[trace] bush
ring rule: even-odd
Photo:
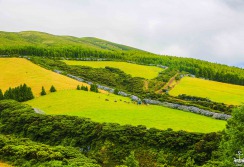
[[[95,84],[91,84],[90,91],[98,93],[99,92],[98,89],[97,85]]]
[[[40,94],[41,94],[41,96],[47,95],[46,94],[46,92],[43,86],[42,85],[42,90]]]
[[[55,87],[52,85],[50,89],[50,92],[56,92],[57,91]]]

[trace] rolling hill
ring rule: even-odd
[[[4,91],[10,87],[15,87],[20,85],[21,84],[25,83],[29,86],[31,87],[33,92],[36,97],[40,96],[40,93],[43,85],[47,92],[53,84],[55,86],[57,90],[76,89],[77,84],[78,85],[87,85],[87,84],[79,82],[70,78],[64,76],[40,67],[40,66],[36,65],[25,59],[19,58],[0,58],[0,68],[2,71],[0,74],[0,88]]]
[[[241,111],[236,110],[232,112],[232,106],[203,101],[189,101],[171,96],[176,96],[183,93],[196,96],[207,97],[214,101],[224,102],[228,104],[242,104],[244,92],[243,86],[238,85],[244,85],[244,69],[193,59],[158,55],[127,46],[114,43],[100,39],[88,37],[82,38],[67,36],[60,36],[34,31],[27,31],[17,33],[0,32],[0,57],[16,57],[14,58],[0,58],[0,67],[2,71],[0,75],[0,89],[4,90],[25,83],[32,88],[36,98],[23,103],[18,103],[12,100],[1,100],[0,115],[0,130],[6,141],[11,140],[9,135],[14,135],[22,142],[29,146],[26,138],[29,138],[38,143],[33,143],[34,153],[28,152],[32,150],[17,143],[10,145],[15,148],[16,160],[11,154],[11,150],[4,144],[0,145],[0,151],[6,153],[5,158],[1,156],[0,166],[9,161],[16,164],[20,162],[26,163],[30,166],[46,160],[54,166],[68,165],[68,160],[73,158],[76,151],[96,160],[102,166],[111,166],[122,165],[130,156],[142,166],[153,165],[184,166],[190,163],[201,166],[213,160],[216,165],[215,156],[221,154],[219,149],[224,128],[228,139],[234,137],[233,132],[228,132],[232,129],[236,130],[237,141],[239,141],[242,128],[240,124]],[[132,97],[146,98],[153,102],[170,102],[172,109],[157,105],[138,105],[129,98],[106,93],[96,93],[88,91],[75,90],[77,85],[85,84],[46,69],[60,70],[65,74],[70,74],[97,83],[124,91],[124,94],[137,95]],[[186,111],[184,104],[198,113],[201,111],[209,114],[206,110],[232,114],[232,118],[227,121],[219,120]],[[168,92],[168,85],[162,87],[166,83],[172,85],[172,80],[179,79],[179,75],[191,74],[207,80],[185,77],[169,92],[170,95],[155,92],[155,87],[160,89],[164,92]],[[57,147],[57,154],[51,154],[47,148],[44,152],[35,148],[40,144],[40,148],[44,148],[43,143]],[[48,91],[52,84],[59,91],[43,96],[39,96],[43,85]],[[65,59],[78,60],[99,60],[103,59],[110,60],[109,62],[83,62],[65,61],[68,65],[60,61]],[[152,68],[147,65],[157,66],[157,65],[169,67],[156,78],[159,68]],[[63,157],[63,153],[58,145],[64,145],[77,151],[67,150],[67,156]],[[147,82],[142,78],[134,78],[126,74],[122,70],[131,75],[148,78]],[[122,69],[106,68],[99,68],[107,65]],[[75,65],[86,65],[94,67],[70,66]],[[29,58],[32,62],[26,59],[18,58],[19,56]],[[19,159],[19,155],[25,155],[24,159]],[[65,162],[58,162],[62,156]],[[236,85],[225,84],[221,82],[231,83]],[[207,81],[208,79],[222,82]],[[132,62],[136,64],[129,64],[124,62]],[[33,160],[28,157],[31,153]],[[71,161],[78,166],[84,165],[77,165],[76,161]],[[239,124],[233,124],[236,120]],[[16,153],[16,149],[21,151]]]
[[[13,32],[6,32],[0,31],[0,42],[1,40],[0,46],[7,47],[16,46],[38,46],[36,45],[47,47],[52,47],[65,46],[69,45],[72,46],[76,46],[84,48],[100,50],[109,50],[114,51],[127,50],[125,51],[134,50],[138,50],[138,49],[123,45],[118,44],[104,40],[97,38],[89,37],[79,38],[71,36],[58,36],[42,32],[32,31],[25,31],[17,33]]]
[[[180,80],[180,82],[168,93],[173,96],[177,96],[181,94],[184,94],[188,95],[201,97],[206,98],[208,98],[213,101],[225,103],[227,104],[240,105],[244,103],[244,86],[235,85],[218,82],[207,80],[197,78],[185,77]]]
[[[79,59],[83,58],[94,59],[102,58],[111,60],[122,61],[130,61],[141,64],[153,64],[167,66],[178,70],[187,72],[200,77],[206,78],[211,80],[240,85],[244,85],[244,69],[229,66],[190,58],[185,58],[154,54],[131,47],[114,43],[100,39],[90,37],[80,38],[69,36],[59,36],[35,31],[11,32],[2,32],[0,34],[0,55],[26,55],[33,56],[31,55],[54,58],[68,58]]]

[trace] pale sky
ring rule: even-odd
[[[78,37],[95,37],[134,47],[159,54],[173,55],[183,57],[189,57],[236,66],[244,67],[244,0],[38,0],[0,0],[0,31],[6,31],[15,32],[31,30],[46,32],[57,35],[70,35]]]

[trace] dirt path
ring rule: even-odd
[[[160,88],[162,89],[156,91],[155,93],[160,94],[162,94],[164,92],[161,90],[166,89],[169,87],[173,87],[177,84],[172,85],[174,81],[175,82],[178,83],[175,81],[175,77],[179,74],[178,73],[174,75],[163,87],[164,88]]]
[[[147,92],[148,88],[148,81],[146,79],[144,82],[144,90],[146,90]]]

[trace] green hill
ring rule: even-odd
[[[6,47],[21,46],[37,46],[50,47],[67,46],[67,45],[85,48],[89,49],[104,50],[110,50],[114,51],[119,50],[138,50],[135,48],[129,47],[127,46],[114,43],[96,38],[89,37],[79,38],[71,36],[58,36],[42,32],[32,31],[25,31],[17,33],[13,32],[6,32],[0,31],[0,42],[1,40],[0,46]]]
[[[200,77],[206,78],[211,80],[240,85],[244,85],[244,69],[209,62],[190,58],[185,58],[154,54],[130,47],[91,37],[80,38],[69,36],[58,36],[40,32],[30,31],[18,32],[20,33],[10,32],[0,32],[0,55],[33,55],[45,57],[67,58],[78,59],[82,58],[97,59],[101,58],[120,61],[131,61],[140,64],[153,64],[167,66],[171,68],[179,70],[181,72],[187,72]]]

